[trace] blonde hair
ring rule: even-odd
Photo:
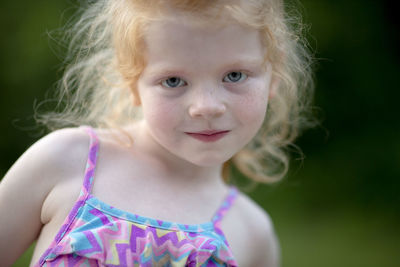
[[[67,58],[67,66],[62,79],[59,84],[58,111],[38,116],[38,121],[46,125],[52,130],[67,126],[84,124],[99,127],[123,129],[124,124],[140,117],[140,107],[134,105],[135,85],[145,65],[143,35],[144,29],[150,20],[162,18],[168,8],[173,8],[194,14],[196,18],[219,19],[222,14],[240,23],[259,30],[267,51],[265,61],[271,63],[273,71],[273,79],[280,81],[275,96],[270,100],[265,121],[261,129],[252,141],[232,158],[233,163],[245,175],[255,181],[266,183],[280,180],[288,170],[289,158],[286,150],[305,127],[310,126],[310,106],[313,87],[311,64],[312,60],[305,41],[300,16],[286,13],[282,0],[216,0],[212,1],[198,0],[99,0],[82,8],[77,20],[69,24],[67,35],[69,43]],[[226,174],[226,164],[223,172]]]

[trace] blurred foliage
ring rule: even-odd
[[[293,155],[292,168],[287,178],[279,184],[259,187],[250,195],[270,213],[281,241],[283,260],[283,266],[325,266],[398,266],[400,260],[395,256],[399,249],[400,187],[400,132],[398,104],[400,97],[398,82],[400,65],[398,17],[395,4],[389,1],[357,0],[301,0],[304,22],[310,26],[308,39],[318,61],[316,68],[316,115],[321,121],[321,126],[307,132],[296,143],[302,148],[305,158],[302,162],[297,154]],[[77,1],[57,0],[16,1],[4,0],[0,3],[2,13],[0,26],[3,36],[0,45],[2,59],[0,67],[0,120],[2,128],[0,142],[1,153],[0,170],[2,176],[23,151],[40,137],[41,131],[33,126],[33,103],[43,101],[61,74],[58,44],[48,36],[47,32],[61,27],[71,13],[71,7]],[[18,262],[14,266],[27,266],[28,253]]]

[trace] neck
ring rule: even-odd
[[[222,178],[222,164],[218,164],[210,166],[200,166],[179,157],[171,153],[155,141],[147,131],[143,123],[135,124],[130,131],[133,137],[135,150],[149,161],[157,178],[160,179],[159,184],[167,183],[186,190],[189,188],[193,188],[197,190],[209,190],[210,188],[214,188],[218,190],[223,190],[226,186]]]

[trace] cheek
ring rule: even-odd
[[[144,117],[147,122],[153,129],[153,131],[168,131],[168,129],[174,128],[178,124],[180,120],[179,114],[182,114],[182,111],[179,111],[179,105],[173,103],[173,101],[169,101],[155,96],[151,96],[147,98],[142,102],[143,113]]]
[[[237,102],[237,108],[235,109],[238,117],[239,117],[241,122],[253,127],[260,127],[264,120],[266,112],[268,101],[268,90],[260,85],[254,85],[253,89],[251,90],[243,97]]]

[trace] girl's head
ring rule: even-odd
[[[144,44],[144,58],[145,66],[132,90],[136,90],[142,107],[144,123],[141,129],[149,136],[169,152],[167,156],[168,160],[173,155],[199,166],[214,166],[226,162],[246,145],[256,134],[264,120],[267,106],[269,92],[271,92],[271,65],[264,62],[265,49],[261,41],[260,33],[252,28],[235,23],[216,22],[212,25],[201,25],[175,11],[170,11],[170,18],[153,21],[146,28],[143,40]]]
[[[283,149],[292,142],[305,123],[304,116],[308,106],[312,87],[309,55],[301,41],[302,37],[292,27],[299,22],[286,14],[281,0],[217,0],[213,1],[195,0],[101,0],[89,6],[72,29],[73,36],[71,40],[70,53],[76,55],[76,60],[68,67],[63,80],[63,97],[71,95],[71,101],[57,118],[62,123],[90,124],[96,126],[120,127],[135,120],[142,111],[142,103],[145,116],[153,110],[147,104],[150,98],[142,85],[149,76],[148,71],[154,55],[164,56],[166,62],[173,61],[174,54],[166,52],[181,42],[193,43],[192,61],[204,60],[192,63],[188,57],[188,78],[192,83],[193,72],[198,70],[200,75],[208,68],[218,72],[219,62],[229,62],[234,64],[229,55],[241,63],[240,55],[256,56],[263,73],[265,87],[264,94],[259,96],[266,110],[269,98],[267,116],[261,118],[253,118],[257,127],[249,130],[246,143],[255,135],[251,142],[233,157],[234,164],[247,175],[257,181],[266,182],[279,179],[287,171],[288,159]],[[198,53],[207,53],[207,41],[227,44],[225,49],[214,49],[210,45],[211,53],[216,53],[213,58],[209,53],[202,58]],[[175,79],[187,74],[172,73],[170,81],[182,85],[188,81]],[[252,75],[233,66],[227,75]],[[168,36],[161,30],[177,36],[175,42],[164,45],[156,42],[166,42]],[[239,36],[229,35],[229,29],[235,28]],[[203,46],[196,46],[198,38],[202,38]],[[239,107],[246,114],[246,105]],[[254,38],[260,41],[255,48]],[[43,119],[54,118],[53,113]],[[83,36],[87,37],[84,42],[80,41]],[[247,109],[252,110],[253,106],[248,105]],[[176,30],[167,28],[175,26]],[[155,74],[158,70],[151,69]],[[215,89],[212,93],[219,94]]]

